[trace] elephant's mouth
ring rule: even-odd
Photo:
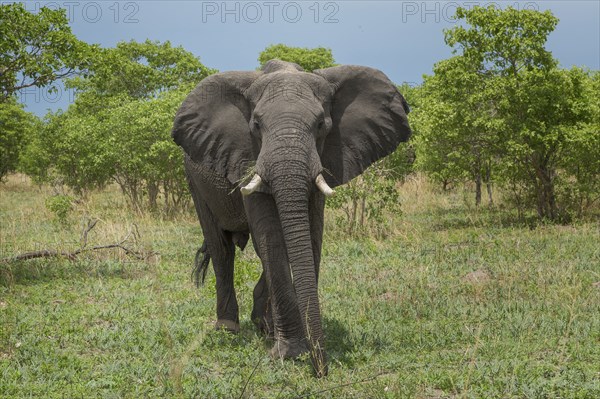
[[[255,174],[249,183],[241,188],[241,193],[245,196],[249,195],[255,192],[266,192],[266,186],[263,181],[259,174]],[[330,196],[335,193],[333,189],[328,185],[325,179],[321,173],[319,173],[314,182],[317,188],[326,196]]]

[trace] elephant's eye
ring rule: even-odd
[[[259,122],[255,120],[254,122],[253,120],[253,124],[252,126],[254,131],[258,131],[260,130],[260,126]]]
[[[318,129],[322,129],[325,123],[324,120],[320,120],[318,124]]]

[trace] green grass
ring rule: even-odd
[[[346,238],[335,226],[331,213],[327,219],[320,289],[331,375],[319,381],[312,377],[309,361],[272,361],[267,356],[268,343],[257,333],[249,319],[253,286],[259,275],[260,263],[250,248],[237,256],[236,287],[241,308],[241,334],[234,336],[212,330],[215,304],[214,276],[210,272],[205,286],[197,290],[190,281],[191,264],[200,240],[200,230],[193,214],[179,216],[174,220],[130,213],[117,191],[98,192],[72,210],[69,227],[60,226],[43,204],[52,191],[35,187],[16,175],[0,188],[1,257],[43,248],[75,249],[79,245],[83,219],[101,219],[89,235],[89,246],[119,241],[135,222],[139,235],[137,242],[129,241],[126,245],[161,254],[141,262],[115,250],[84,254],[76,261],[49,258],[0,265],[0,398],[238,398],[404,398],[600,398],[600,286],[600,235],[598,222],[582,222],[573,226],[537,226],[516,222],[505,211],[469,209],[459,194],[435,194],[420,179],[402,186],[403,215],[394,221],[395,231],[385,240]]]

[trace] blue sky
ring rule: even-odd
[[[443,42],[443,29],[454,26],[451,18],[457,6],[469,7],[492,3],[481,1],[294,1],[163,1],[66,1],[25,1],[27,9],[34,12],[44,5],[53,8],[62,7],[67,9],[73,32],[82,40],[108,47],[114,46],[118,41],[168,40],[194,53],[205,65],[222,71],[256,69],[258,55],[267,45],[278,43],[306,47],[324,46],[332,50],[337,63],[365,65],[381,69],[395,82],[420,83],[423,75],[430,73],[434,63],[450,56],[452,51]],[[564,68],[577,65],[600,70],[600,1],[558,1],[546,0],[542,1],[494,1],[498,5],[552,11],[561,21],[549,38],[548,47]],[[44,89],[30,89],[20,95],[29,110],[43,116],[48,109],[66,108],[73,99],[73,94],[62,91],[51,95]]]

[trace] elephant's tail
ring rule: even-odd
[[[206,276],[210,259],[210,254],[207,247],[206,241],[204,241],[202,245],[198,250],[195,256],[194,265],[192,272],[192,278],[197,288],[204,283]]]

